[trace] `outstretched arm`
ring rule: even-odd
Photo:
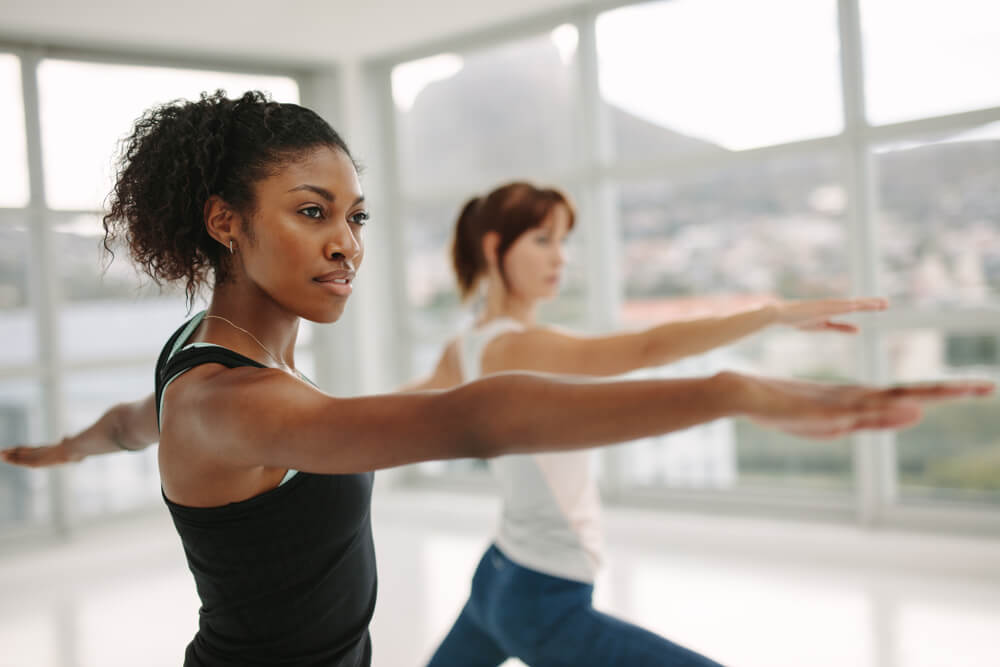
[[[0,460],[7,463],[31,467],[39,467],[79,461],[88,456],[127,450],[140,450],[157,441],[158,437],[154,399],[152,394],[137,401],[118,404],[109,409],[93,424],[76,435],[64,438],[56,444],[35,447],[19,446],[0,451]]]
[[[643,368],[662,365],[726,345],[772,325],[781,324],[811,331],[830,331],[853,333],[858,330],[854,325],[833,321],[832,317],[850,312],[883,310],[888,305],[884,299],[835,299],[830,300],[781,301],[731,315],[670,322],[640,331],[593,337],[580,337],[550,329],[537,329],[499,337],[488,349],[483,361],[484,369],[490,372],[517,369],[572,375],[611,376]]]
[[[287,468],[320,473],[362,472],[426,460],[472,457],[486,458],[504,454],[575,449],[619,442],[678,430],[725,416],[747,415],[780,430],[816,437],[831,437],[863,428],[899,428],[920,419],[922,402],[992,392],[991,383],[957,382],[884,390],[864,387],[776,381],[729,373],[702,378],[616,382],[569,381],[525,373],[502,373],[449,390],[343,399],[332,398],[278,371],[235,369],[214,374],[196,369],[167,389],[163,433],[174,432],[167,447],[196,442],[213,449],[201,453],[229,465]]]

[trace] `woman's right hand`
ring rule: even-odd
[[[764,426],[799,436],[820,439],[838,438],[858,430],[875,429],[900,429],[914,424],[921,419],[924,405],[938,401],[969,397],[982,397],[992,393],[996,385],[987,381],[944,381],[880,388],[858,385],[825,384],[725,373],[739,397],[739,413]]]
[[[35,468],[44,467],[78,461],[82,458],[73,452],[72,442],[70,438],[63,438],[59,443],[39,446],[21,446],[0,450],[0,461],[13,465]]]

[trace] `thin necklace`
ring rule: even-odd
[[[203,319],[218,319],[223,321],[252,338],[278,366],[284,369],[290,367],[282,362],[274,355],[267,348],[257,337],[247,330],[235,324],[229,320],[221,316],[206,314]]]

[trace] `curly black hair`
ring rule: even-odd
[[[114,241],[125,241],[134,262],[158,284],[184,279],[189,304],[212,273],[217,284],[226,280],[225,249],[207,233],[203,219],[205,203],[213,195],[220,196],[248,221],[255,209],[254,185],[306,151],[325,146],[338,149],[351,156],[345,143],[326,121],[309,109],[294,104],[273,102],[263,93],[251,90],[237,99],[228,99],[223,90],[201,94],[199,101],[178,100],[149,109],[137,120],[131,134],[122,141],[115,185],[109,197],[108,213],[103,218],[105,248],[110,252]]]

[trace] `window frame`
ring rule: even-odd
[[[642,2],[600,2],[586,8],[555,11],[455,38],[438,41],[369,61],[368,74],[379,89],[378,126],[383,135],[381,158],[391,168],[386,180],[387,224],[394,224],[399,237],[399,212],[413,199],[401,190],[395,148],[397,142],[390,74],[395,65],[445,52],[461,53],[485,48],[543,32],[569,22],[579,30],[576,63],[583,117],[579,140],[586,158],[569,171],[545,174],[545,179],[583,192],[579,205],[585,260],[609,269],[615,278],[587,281],[588,325],[593,332],[615,330],[622,300],[620,242],[614,196],[617,185],[679,174],[697,168],[725,167],[741,162],[806,153],[833,152],[841,159],[844,186],[848,201],[848,249],[853,294],[880,294],[877,217],[878,199],[872,148],[881,143],[939,132],[969,129],[1000,120],[1000,106],[877,126],[867,122],[859,0],[836,0],[841,72],[843,131],[837,135],[751,149],[727,154],[630,163],[614,159],[610,124],[604,112],[598,78],[596,19],[602,12]],[[741,489],[729,491],[630,488],[622,476],[622,458],[628,452],[612,447],[601,451],[605,472],[603,490],[605,498],[621,504],[741,513],[833,519],[862,525],[1000,534],[1000,512],[990,506],[901,502],[896,477],[895,438],[888,433],[864,433],[853,436],[853,493],[847,496],[794,489]],[[860,339],[859,381],[882,384],[888,380],[886,364],[879,354],[885,336],[893,331],[930,328],[949,334],[1000,330],[1000,311],[986,306],[930,310],[915,308],[891,309],[863,329]],[[394,302],[399,307],[394,336],[387,343],[398,362],[394,381],[403,383],[412,373],[409,350],[411,334],[405,285],[399,279],[393,281]],[[411,466],[403,481],[415,487],[466,488],[481,483],[485,473],[430,476]],[[463,201],[471,190],[447,186],[428,195],[432,201]],[[406,254],[398,245],[390,252],[393,265],[404,266]]]
[[[0,366],[0,380],[14,379],[36,381],[41,385],[42,437],[47,442],[57,441],[66,431],[65,380],[72,373],[100,370],[111,372],[150,368],[155,355],[112,356],[76,361],[64,361],[60,349],[59,312],[63,301],[53,268],[57,261],[53,251],[56,228],[82,214],[100,214],[94,210],[53,210],[46,203],[37,70],[43,60],[54,59],[96,64],[159,67],[288,77],[297,83],[302,103],[334,119],[340,114],[337,69],[298,63],[279,64],[243,58],[191,57],[165,55],[131,50],[86,49],[68,48],[54,44],[39,44],[0,40],[0,52],[18,57],[20,66],[26,140],[29,198],[25,207],[0,207],[0,225],[25,224],[28,229],[30,252],[28,287],[38,344],[38,359],[19,364]],[[79,517],[73,511],[68,470],[57,467],[47,469],[50,514],[48,519],[3,529],[0,543],[52,535],[67,537],[85,526],[107,521],[109,513]],[[310,343],[298,349],[313,355],[317,369],[316,380],[322,387],[330,383],[338,353],[330,335],[317,330]],[[148,512],[150,506],[140,505],[123,513]]]

